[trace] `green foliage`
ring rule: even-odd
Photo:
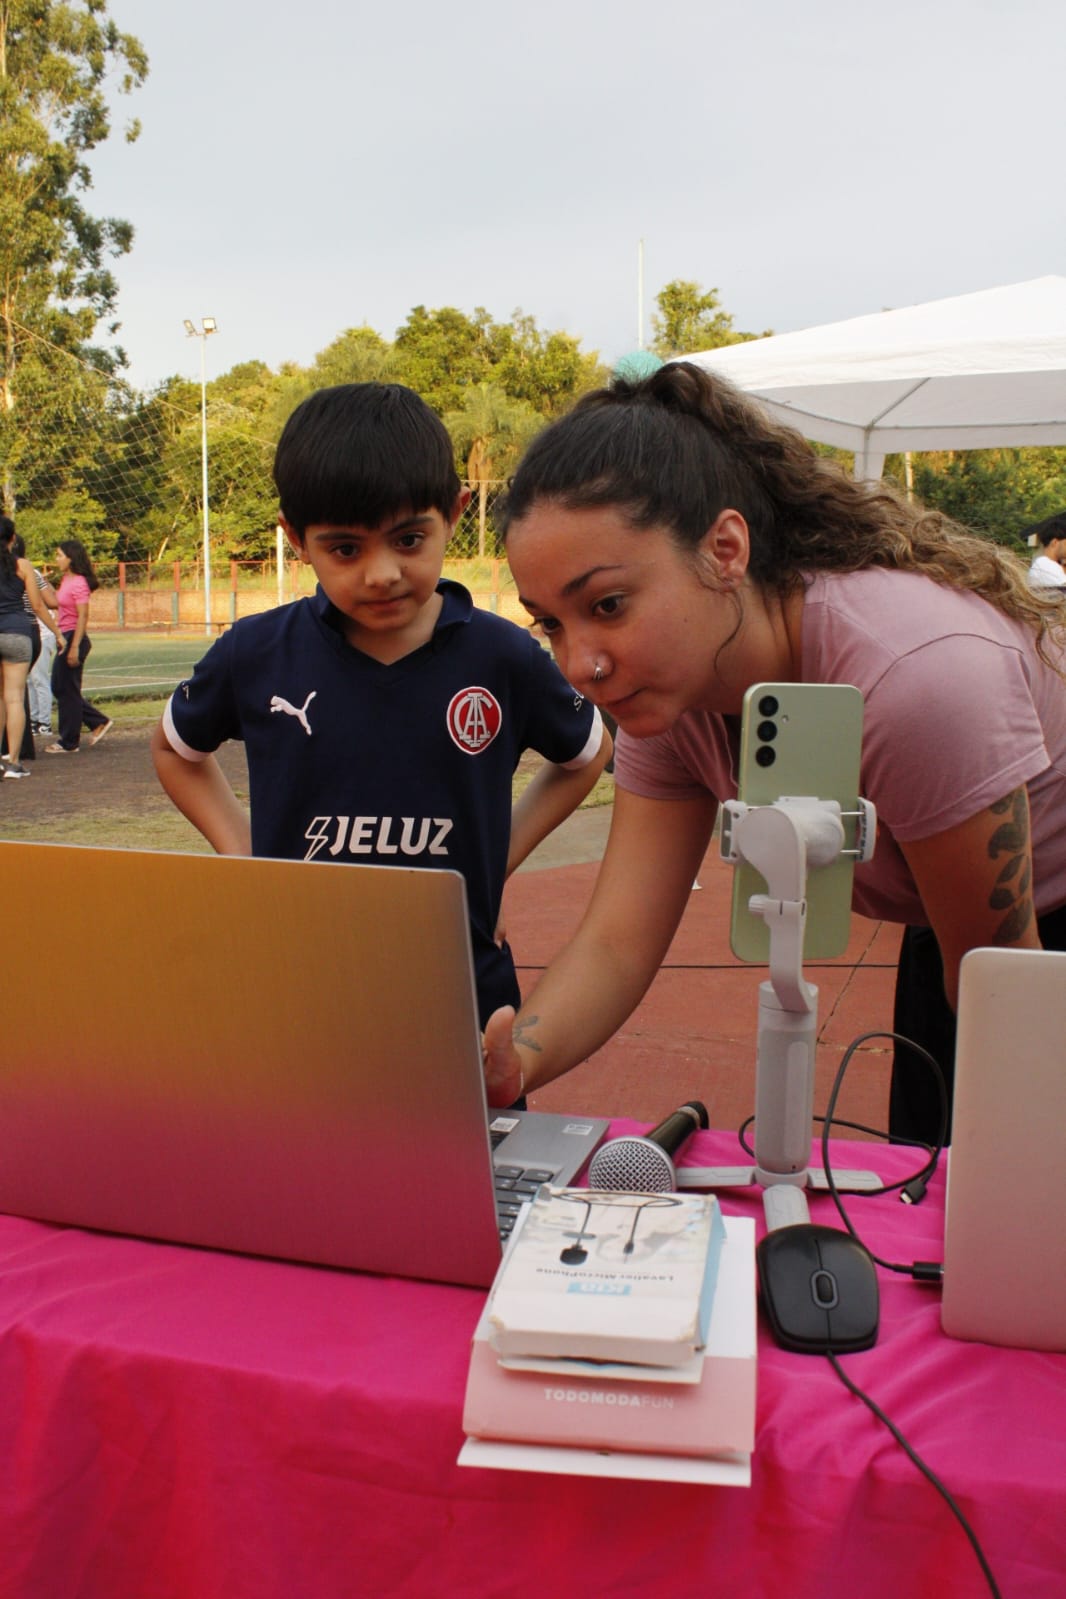
[[[513,399],[524,401],[545,419],[558,415],[581,394],[606,381],[608,374],[595,355],[582,353],[579,340],[561,332],[545,333],[537,328],[534,319],[518,310],[509,322],[489,328],[493,383]]]
[[[537,328],[534,318],[515,310],[509,322],[496,324],[482,307],[470,317],[452,307],[429,311],[418,305],[397,332],[394,348],[394,379],[408,384],[442,415],[460,410],[469,391],[485,384],[497,388],[513,400],[525,402],[547,420],[567,407],[580,394],[607,378],[595,355],[582,353],[579,341],[561,332],[546,333]]]
[[[667,283],[655,297],[659,313],[652,316],[653,350],[664,359],[743,342],[768,335],[769,330],[756,334],[734,330],[732,316],[721,309],[717,288],[704,291],[696,281],[678,279]]]
[[[99,321],[114,310],[118,286],[106,262],[129,251],[133,237],[131,225],[120,219],[91,217],[80,198],[92,181],[86,158],[112,131],[106,81],[115,66],[120,70],[119,92],[130,93],[147,75],[147,57],[137,38],[121,32],[108,15],[105,0],[0,0],[0,408],[6,415],[18,407],[21,365],[34,354],[34,341],[81,353],[90,365],[113,371],[124,359],[122,352],[88,346]],[[127,139],[138,136],[135,122],[127,128]]]
[[[308,390],[348,383],[397,381],[399,364],[391,346],[377,331],[366,325],[347,329],[317,355],[308,373]]]
[[[470,385],[488,381],[491,375],[492,362],[489,314],[479,307],[471,318],[451,306],[431,311],[420,305],[415,307],[397,333],[394,345],[398,366],[397,379],[412,388],[441,413],[456,409],[462,404],[464,390]]]
[[[28,511],[19,515],[18,528],[35,563],[51,563],[56,544],[62,539],[77,538],[82,542],[93,560],[111,560],[114,554],[113,541],[106,533],[106,514],[103,506],[83,488],[60,491],[47,511]]]
[[[461,405],[443,417],[455,445],[458,461],[467,480],[472,483],[503,479],[510,475],[524,449],[544,424],[544,417],[524,398],[514,398],[498,384],[482,382],[465,390]]]
[[[960,452],[937,452],[912,457],[915,496],[925,504],[1009,547],[1025,553],[1025,529],[1066,506],[1066,448],[1013,450],[980,450]]]

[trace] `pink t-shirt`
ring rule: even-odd
[[[88,605],[91,597],[91,592],[88,581],[84,577],[68,571],[63,577],[57,590],[58,606],[58,621],[60,630],[66,633],[73,632],[77,625],[77,607],[81,604]]]
[[[806,591],[802,627],[802,681],[852,684],[862,691],[865,703],[861,791],[877,809],[878,831],[874,860],[856,869],[853,908],[876,919],[924,925],[926,916],[898,843],[933,836],[964,821],[1025,782],[1028,786],[1034,863],[1034,900],[1038,915],[1066,903],[1066,681],[1039,659],[1031,631],[972,594],[943,586],[917,574],[874,569],[853,574],[817,574]],[[642,741],[617,732],[614,777],[621,786],[645,797],[687,798],[709,791],[719,800],[736,797],[736,752],[720,715],[689,711],[668,732]]]

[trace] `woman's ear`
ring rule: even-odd
[[[707,566],[724,587],[736,588],[747,572],[750,555],[750,537],[747,522],[741,513],[731,507],[721,511],[705,534],[700,545],[700,553]]]

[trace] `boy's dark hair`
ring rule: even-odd
[[[1027,530],[1028,539],[1035,539],[1036,543],[1045,548],[1055,539],[1066,539],[1066,511],[1057,514]]]
[[[405,511],[418,513],[434,508],[449,517],[460,489],[451,440],[441,420],[415,392],[398,384],[367,383],[340,385],[319,390],[299,405],[286,422],[275,453],[274,476],[282,513],[301,539],[307,527],[319,524],[376,527],[387,517]]]

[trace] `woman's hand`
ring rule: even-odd
[[[482,1042],[487,1096],[489,1105],[499,1107],[509,1106],[522,1096],[524,1089],[523,1067],[513,1040],[512,1030],[516,1012],[513,1006],[504,1006],[494,1012],[486,1024]]]

